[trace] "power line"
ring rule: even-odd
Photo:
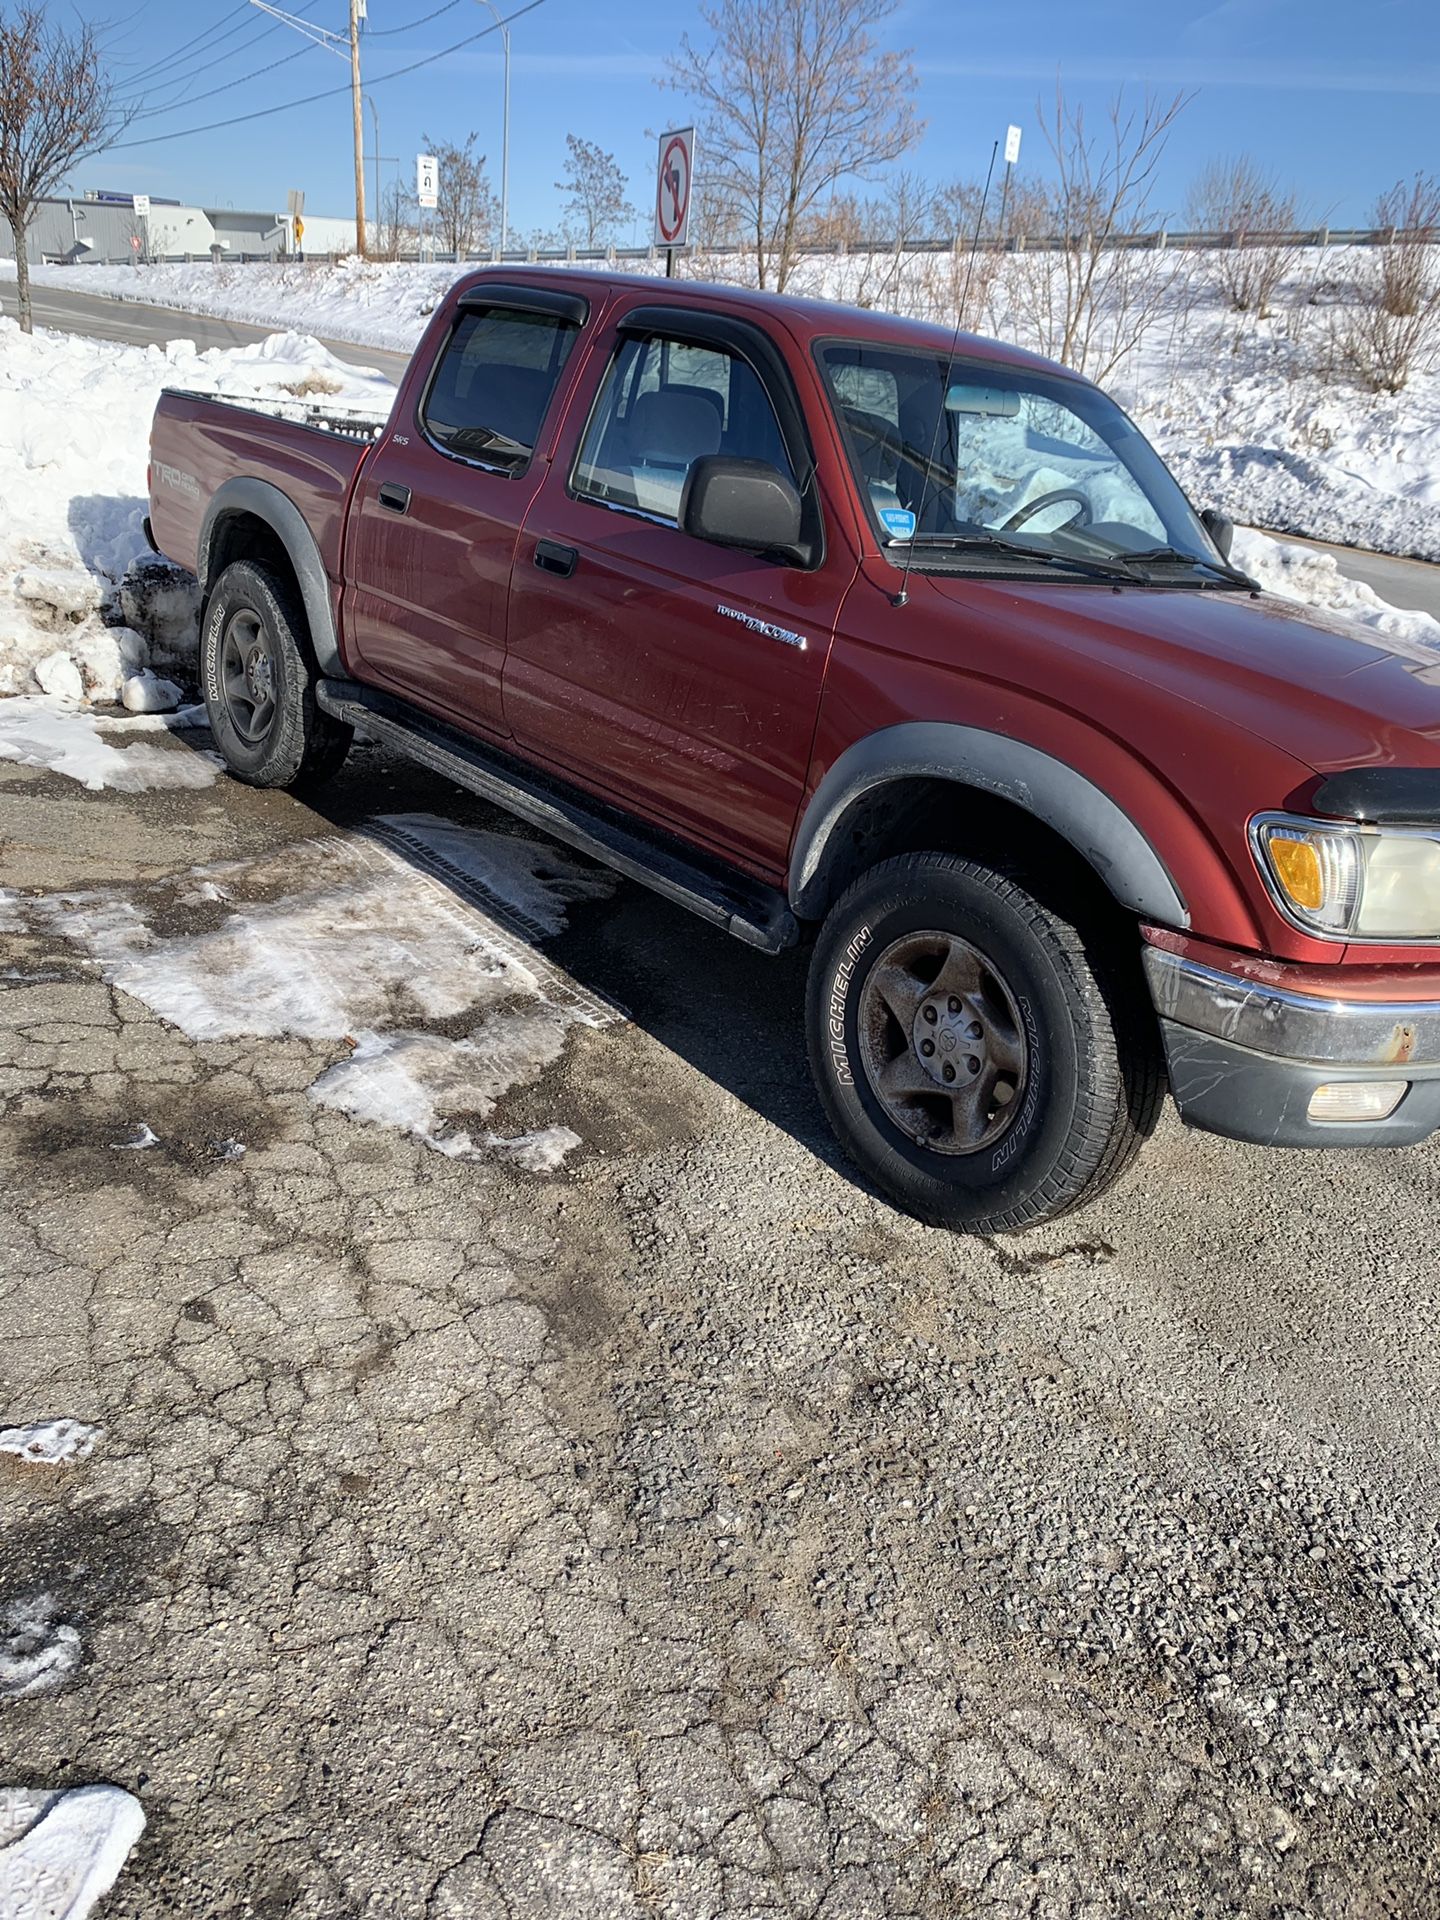
[[[430,13],[401,26],[385,29],[367,31],[366,41],[410,31],[452,10],[461,3],[461,0],[445,0],[445,3]]]
[[[169,105],[157,107],[140,116],[141,123],[149,119],[184,110],[204,100],[242,85],[291,62],[294,54],[286,54],[262,67],[224,82],[198,95],[188,95],[185,99],[173,102]]]
[[[171,73],[159,82],[159,91],[163,93],[184,85],[206,71],[235,57],[245,49],[243,44],[199,65],[178,73]],[[134,104],[142,106],[146,104],[146,97],[142,89],[119,100],[120,105]],[[259,40],[278,30],[279,22],[274,25],[265,27],[247,43],[252,46],[257,45]],[[303,14],[316,4],[318,0],[306,0],[297,10]],[[175,102],[169,107],[155,108],[156,113],[173,110],[174,106],[184,106],[188,101]],[[251,11],[247,1],[245,8],[247,14]],[[207,94],[199,97],[211,97]],[[241,83],[237,81],[231,84]]]
[[[352,91],[348,84],[218,122],[213,122],[139,140],[121,142],[105,149],[106,153],[128,150],[169,141],[199,133],[216,131],[311,104]],[[430,65],[499,30],[499,25],[508,25],[542,4],[542,0],[527,0],[500,23],[493,23],[432,55],[426,56],[368,83],[373,88]]]

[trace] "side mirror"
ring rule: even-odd
[[[802,501],[792,482],[774,466],[762,460],[706,455],[691,462],[680,499],[679,524],[684,532],[713,544],[760,553],[772,552],[802,562],[808,555],[802,539]]]
[[[1223,560],[1229,561],[1233,544],[1234,524],[1230,518],[1213,509],[1207,508],[1200,515],[1200,520]]]

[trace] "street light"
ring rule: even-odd
[[[502,37],[504,64],[504,102],[503,113],[500,253],[502,258],[508,239],[509,120],[510,114],[510,36],[508,24],[492,0],[478,0],[479,4],[486,6],[496,21]]]

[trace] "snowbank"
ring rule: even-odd
[[[187,579],[153,560],[142,533],[150,423],[157,397],[166,384],[258,401],[303,414],[306,393],[323,392],[333,404],[383,415],[394,392],[386,380],[340,363],[311,337],[279,334],[246,349],[202,353],[186,340],[147,350],[58,334],[23,335],[14,321],[0,321],[0,694],[44,693],[59,701],[124,702],[141,713],[174,702],[175,694],[144,670],[155,665],[186,669],[194,649],[194,596]]]
[[[1374,550],[1440,560],[1440,371],[1417,375],[1401,396],[1376,395],[1321,373],[1327,335],[1341,311],[1351,258],[1346,249],[1301,249],[1269,320],[1233,314],[1215,294],[1204,254],[1163,255],[1174,285],[1145,335],[1108,380],[1139,418],[1198,501],[1218,506],[1237,521]],[[333,266],[274,265],[35,268],[36,281],[409,352],[447,286],[471,266],[363,262],[352,258]],[[791,291],[933,318],[951,316],[966,262],[947,252],[805,256],[798,264]],[[1059,256],[1027,255],[981,266],[988,332],[1044,348],[1034,328],[1034,273],[1058,271]],[[723,280],[744,278],[744,262],[734,255],[692,261],[690,271]]]

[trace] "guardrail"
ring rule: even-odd
[[[1283,248],[1374,247],[1404,243],[1440,245],[1440,231],[1433,229],[1339,229],[1325,228],[1274,231],[1169,231],[1111,235],[1104,245],[1123,250],[1228,250],[1266,246]],[[1031,252],[1089,251],[1095,242],[1092,234],[1036,234],[982,235],[977,243],[970,234],[918,237],[872,237],[799,246],[794,252],[801,257],[921,253],[968,253],[975,244],[980,251]],[[665,252],[656,246],[595,248],[494,248],[463,251],[404,249],[393,253],[372,251],[371,259],[408,264],[447,264],[552,263],[613,265],[641,261],[658,266]],[[352,251],[303,251],[298,253],[254,252],[225,253],[216,260],[213,252],[154,254],[139,262],[131,252],[121,256],[46,256],[45,264],[132,266],[183,264],[269,264],[332,265],[352,256]],[[692,247],[691,253],[715,260],[752,257],[752,246]]]

